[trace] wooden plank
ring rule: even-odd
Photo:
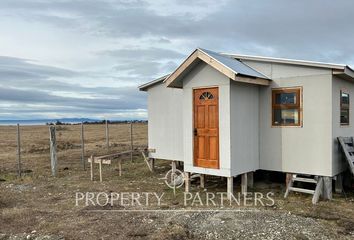
[[[21,157],[21,145],[20,130],[20,126],[21,125],[17,124],[17,155],[18,171],[18,176],[20,177],[22,176],[22,172]]]
[[[122,161],[120,158],[118,161],[119,172],[119,176],[122,176]]]
[[[293,181],[303,182],[312,183],[316,184],[318,182],[314,179],[308,178],[295,177],[294,179],[293,177]]]
[[[91,155],[90,159],[89,157],[90,167],[91,181],[95,180],[94,179],[93,171],[93,167],[94,163],[93,165],[94,160],[93,162],[94,157]]]
[[[189,66],[191,64],[196,60],[198,59],[198,50],[195,50],[178,68],[169,76],[165,79],[167,87],[168,86],[170,86],[173,81],[177,79],[180,74],[186,70]]]
[[[351,152],[349,153],[354,152],[354,147],[350,146],[346,144],[346,148],[345,146],[346,150],[346,151]]]
[[[100,181],[101,183],[103,179],[102,178],[102,159],[99,164],[99,171]]]
[[[293,174],[287,173],[286,178],[286,187],[287,187],[286,191],[284,195],[284,198],[287,198],[289,194],[291,187],[292,189],[293,183]]]
[[[172,173],[175,173],[177,168],[176,165],[176,161],[172,161],[171,165],[172,169]]]
[[[185,192],[188,192],[186,193],[190,192],[190,174],[189,172],[185,172]]]
[[[57,174],[57,162],[56,145],[56,130],[55,126],[50,126],[49,130],[50,134],[50,148],[51,166],[52,176],[54,176],[54,178]]]
[[[353,158],[347,150],[347,144],[353,145],[353,140],[351,137],[349,142],[348,138],[343,137],[339,137],[337,138],[340,144],[342,150],[346,158],[349,165],[350,170],[354,176],[354,167]]]
[[[197,57],[206,63],[214,68],[221,73],[225,75],[229,78],[233,80],[236,80],[236,76],[235,72],[218,61],[203,52],[198,50]]]
[[[352,141],[350,137],[340,137],[345,144],[352,144]]]
[[[156,153],[156,149],[148,149],[148,152],[152,153]]]
[[[336,193],[341,194],[343,191],[343,176],[344,175],[340,174],[336,176],[335,185],[335,191]]]
[[[247,173],[245,173],[241,175],[241,194],[246,195],[247,193]]]
[[[312,199],[312,203],[315,204],[319,201],[319,199],[323,192],[323,181],[322,177],[319,177],[316,187],[314,195]]]
[[[98,164],[100,163],[104,164],[109,165],[112,163],[112,160],[108,159],[104,159],[96,157],[94,157],[94,163]],[[90,158],[88,158],[88,162],[91,163],[92,161],[92,159]]]
[[[153,172],[153,170],[150,163],[149,159],[147,155],[147,154],[149,154],[144,151],[140,152],[142,153],[144,160],[146,163],[150,171]]]
[[[95,158],[100,159],[105,159],[109,158],[110,159],[114,159],[126,154],[130,153],[132,151],[128,150],[130,151],[127,151],[116,153],[105,155],[97,157]]]
[[[326,200],[331,200],[332,198],[332,177],[322,177],[323,179],[323,198]]]
[[[242,76],[243,77],[239,76],[236,75],[235,79],[233,79],[234,81],[239,82],[247,83],[249,84],[253,84],[265,86],[269,86],[271,83],[272,82],[266,79],[256,78],[254,78]]]
[[[291,191],[305,193],[309,194],[313,194],[316,192],[313,190],[305,189],[301,188],[291,187],[288,189]]]
[[[232,199],[233,191],[233,177],[227,177],[227,197],[230,201]]]
[[[247,185],[248,187],[253,188],[254,184],[254,172],[248,172],[247,175]]]
[[[205,174],[200,174],[200,188],[203,188],[204,190],[205,186]]]

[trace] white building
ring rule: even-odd
[[[330,177],[334,177],[344,171],[347,166],[338,149],[337,136],[354,136],[354,119],[351,115],[352,111],[354,91],[354,71],[346,65],[333,64],[294,60],[229,54],[221,54],[202,49],[196,49],[173,73],[141,86],[140,90],[148,92],[149,148],[154,150],[149,157],[184,162],[184,172],[230,177],[260,170],[265,170]]]

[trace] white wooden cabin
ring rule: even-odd
[[[173,73],[141,86],[140,90],[148,92],[148,120],[149,148],[154,150],[149,157],[184,162],[184,172],[230,177],[260,170],[265,170],[330,177],[334,177],[344,171],[347,166],[338,149],[337,136],[354,136],[353,98],[354,94],[354,71],[345,65],[263,57],[216,53],[205,49],[196,49]]]

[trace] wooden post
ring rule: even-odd
[[[55,126],[51,126],[50,129],[50,149],[51,163],[51,167],[52,175],[55,177],[57,174],[57,162],[56,145],[56,130]]]
[[[253,175],[254,177],[254,172],[248,172],[247,175],[247,185],[248,187],[253,188],[254,186],[254,179]]]
[[[189,172],[185,172],[185,192],[188,192],[186,193],[190,192],[190,174]]]
[[[233,194],[233,177],[227,177],[227,197],[230,201]]]
[[[91,158],[90,166],[91,180],[92,182],[94,180],[93,167],[94,165],[93,160],[94,162],[94,158],[91,154],[90,160]]]
[[[20,126],[21,125],[17,124],[17,156],[18,170],[18,174],[20,178],[22,175],[21,157],[21,149],[20,132]]]
[[[151,169],[153,173],[155,170],[155,158],[152,158],[150,159],[151,163]]]
[[[331,200],[332,198],[332,178],[330,177],[322,177],[323,179],[323,198],[326,200]]]
[[[100,178],[100,182],[102,182],[102,159],[100,159],[99,166],[99,172]]]
[[[292,173],[286,173],[286,187],[288,187],[289,183],[292,181],[293,175]]]
[[[109,121],[105,120],[105,131],[106,135],[105,133],[106,137],[106,142],[107,150],[109,153],[109,131],[108,122]]]
[[[201,188],[205,188],[205,174],[200,174],[200,186]]]
[[[130,122],[130,142],[131,148],[130,146],[131,152],[130,157],[132,162],[133,160],[133,124],[134,123]]]
[[[336,177],[335,184],[335,192],[341,194],[343,191],[343,176],[342,174],[338,174]]]
[[[321,177],[319,177],[317,181],[317,183],[314,195],[313,194],[312,202],[313,204],[317,204],[319,200],[320,196],[324,195],[323,194],[323,187],[324,183],[323,182],[323,178]]]
[[[246,195],[247,193],[247,185],[248,187],[247,180],[247,173],[245,173],[241,175],[241,194]]]
[[[176,161],[172,161],[171,166],[172,164],[172,173],[175,173],[177,168],[176,167]]]
[[[86,170],[85,154],[84,138],[84,125],[82,121],[81,126],[81,163],[83,167],[84,170]]]
[[[120,158],[118,161],[119,172],[119,176],[122,176],[122,161]]]

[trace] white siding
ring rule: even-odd
[[[247,172],[254,171],[259,169],[259,86],[231,81],[231,135],[231,174],[234,176]]]
[[[332,175],[332,86],[332,73],[330,69],[325,69],[279,64],[263,64],[259,62],[245,61],[245,63],[261,71],[267,71],[269,77],[273,79],[271,87],[267,88],[260,88],[260,169],[287,172],[310,174],[328,176]],[[303,87],[303,127],[272,127],[271,118],[271,88],[284,87],[294,87],[299,86]]]
[[[148,89],[148,136],[149,148],[156,149],[156,153],[151,153],[150,156],[154,158],[183,161],[183,135],[182,131],[183,127],[182,122],[182,102],[183,94],[181,89],[168,88],[162,83],[161,83]]]
[[[333,176],[338,174],[347,168],[347,162],[343,161],[342,154],[338,147],[337,137],[344,136],[348,137],[350,136],[354,136],[354,114],[353,110],[354,104],[354,83],[341,79],[333,75],[333,80],[332,87],[333,85],[332,100],[332,104],[333,114],[332,118],[333,128],[332,149],[333,147],[332,171]],[[344,90],[349,93],[350,103],[350,122],[349,126],[340,126],[340,91]]]
[[[215,69],[204,63],[200,63],[184,78],[183,85],[183,115],[184,149],[184,167],[185,171],[212,175],[225,176],[231,176],[230,167],[230,83],[229,79]],[[193,113],[193,88],[208,87],[212,87],[216,85],[219,89],[219,145],[220,169],[212,169],[196,167],[193,166]]]

